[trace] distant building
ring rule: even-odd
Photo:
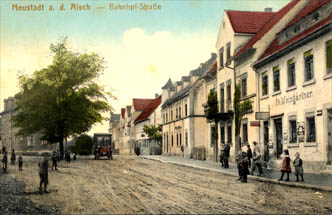
[[[55,145],[52,146],[47,144],[47,141],[41,140],[41,134],[32,134],[29,136],[24,137],[22,136],[16,136],[19,130],[19,128],[14,127],[12,119],[18,112],[19,110],[16,109],[15,101],[15,97],[10,97],[4,100],[4,111],[0,113],[1,118],[0,119],[0,133],[2,146],[5,146],[9,152],[13,149],[18,152],[36,151],[41,150],[51,150],[55,148]]]
[[[113,136],[110,137],[112,137],[111,142],[112,140],[112,144],[114,147],[114,154],[119,154],[120,146],[119,140],[120,124],[120,114],[115,114],[111,112],[110,117],[109,129],[109,133]]]

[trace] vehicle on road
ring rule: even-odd
[[[111,138],[111,134],[105,133],[95,133],[93,137],[93,146],[94,158],[95,160],[101,157],[107,157],[108,159],[112,159],[112,151],[113,151],[112,147]]]

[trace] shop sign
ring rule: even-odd
[[[255,115],[255,119],[258,120],[267,120],[271,117],[270,116],[269,112],[256,112]]]
[[[286,104],[291,104],[295,105],[297,101],[299,101],[305,99],[312,98],[313,96],[313,92],[311,91],[308,92],[296,93],[292,94],[294,95],[286,96],[281,96],[280,98],[276,98],[276,106],[278,106]]]
[[[260,127],[260,122],[258,121],[250,121],[250,126],[255,127]]]

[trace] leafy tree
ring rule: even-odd
[[[158,145],[161,146],[162,137],[161,133],[161,129],[158,125],[158,127],[154,125],[144,125],[143,130],[148,136],[150,139],[155,140]]]
[[[241,125],[241,123],[243,116],[252,110],[252,102],[248,99],[243,100],[245,101],[240,101],[241,97],[241,93],[240,86],[238,83],[235,88],[234,97],[234,105],[235,131],[235,137],[237,142],[239,140]],[[235,144],[239,146],[239,143]]]
[[[218,113],[218,105],[217,94],[215,90],[211,90],[208,95],[208,99],[207,103],[208,105],[207,114],[210,115],[217,113]]]
[[[75,146],[75,151],[80,155],[90,155],[92,151],[93,146],[92,142],[92,138],[89,135],[83,134],[84,135],[80,135],[77,139],[76,137]]]
[[[41,132],[43,139],[53,143],[60,142],[60,148],[61,158],[63,158],[63,143],[64,139],[72,135],[77,135],[90,130],[91,126],[96,123],[106,119],[101,114],[102,112],[109,111],[111,107],[107,102],[107,94],[104,90],[98,83],[96,79],[101,75],[104,68],[104,59],[95,53],[76,53],[69,50],[66,45],[66,38],[56,44],[51,44],[50,49],[54,61],[47,67],[35,72],[31,78],[25,75],[19,77],[19,81],[21,90],[16,96],[16,104],[19,112],[14,118],[14,125],[20,129],[17,135],[25,136],[34,133]],[[112,99],[112,94],[108,94]]]

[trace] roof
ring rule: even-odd
[[[164,102],[162,106],[163,107],[169,106],[170,105],[177,101],[186,96],[189,91],[192,87],[192,85],[190,85],[186,87],[180,91],[176,93],[171,97]]]
[[[183,86],[183,82],[181,81],[177,81],[176,84],[176,86]]]
[[[124,118],[125,117],[125,113],[126,109],[125,108],[121,108],[121,118]]]
[[[184,82],[190,82],[190,77],[188,76],[182,76],[181,81]]]
[[[301,19],[314,11],[324,5],[330,1],[331,0],[310,0],[308,4],[302,9],[300,13],[298,13],[292,21],[288,23],[288,25],[284,28],[286,29],[297,22]]]
[[[148,118],[155,110],[160,104],[161,102],[161,96],[156,97],[158,98],[152,99],[151,99],[149,103],[146,105],[142,111],[143,111],[135,120],[134,122],[135,124]]]
[[[133,104],[135,111],[143,111],[147,105],[151,104],[149,103],[154,99],[140,99],[134,98],[133,100]]]
[[[201,64],[197,69],[190,71],[189,75],[192,76],[201,76],[206,70],[210,68],[213,63],[215,62],[217,55],[215,53],[211,53],[211,55],[210,59],[206,61],[207,62]]]
[[[300,2],[300,0],[293,0],[279,11],[273,14],[273,15],[262,27],[253,38],[252,38],[239,50],[237,52],[234,56],[235,57],[237,57],[245,52],[251,48],[252,48],[255,43],[262,38],[265,34],[269,32],[269,30],[285,16],[296,4]]]
[[[239,11],[227,10],[226,12],[230,20],[233,29],[235,33],[243,33],[256,34],[262,27],[275,13],[276,12],[268,12],[248,11]]]
[[[170,78],[169,79],[166,84],[162,87],[162,89],[166,89],[175,90],[175,87],[172,82]]]
[[[311,27],[305,30],[301,33],[299,34],[287,41],[282,44],[279,44],[279,40],[277,36],[265,51],[259,58],[259,60],[260,60],[269,56],[277,52],[282,50],[292,44],[298,41],[312,33],[317,30],[321,27],[332,22],[332,14],[329,15],[331,16],[329,16],[323,20],[322,20]],[[320,4],[315,4],[313,5],[311,1],[299,14],[304,14],[309,15],[305,12],[309,11],[309,7],[311,12],[314,11],[313,6],[316,6],[316,9],[322,5]],[[298,14],[294,19],[298,20]],[[326,2],[325,3],[329,2],[325,0],[321,0]],[[293,22],[293,21],[294,20],[290,21]]]

